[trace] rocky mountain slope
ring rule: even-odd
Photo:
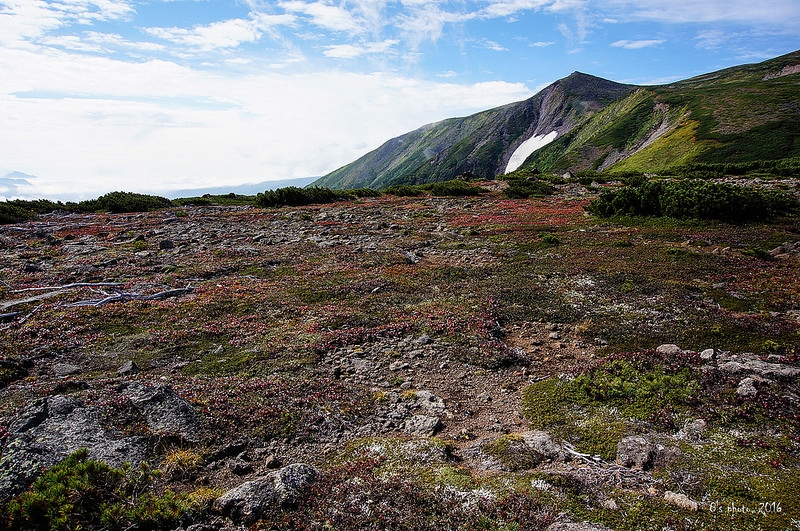
[[[749,224],[664,220],[607,220],[586,215],[584,208],[600,190],[575,183],[559,184],[555,196],[530,200],[508,200],[488,183],[477,197],[383,197],[305,207],[263,209],[237,206],[188,206],[138,214],[49,214],[25,223],[0,226],[0,382],[0,529],[37,528],[36,514],[60,515],[89,529],[183,529],[197,531],[251,529],[493,529],[498,530],[787,529],[800,519],[796,498],[800,483],[800,360],[800,233],[795,219]],[[796,178],[760,183],[799,194]]]
[[[556,139],[529,156],[522,167],[547,172],[593,170],[664,172],[692,163],[746,163],[761,160],[775,160],[800,156],[800,146],[797,141],[800,125],[797,103],[800,98],[800,51],[761,63],[731,68],[663,86],[634,87],[576,73],[553,84],[526,101],[430,125],[391,140],[378,149],[316,181],[318,185],[339,188],[367,186],[380,189],[393,184],[422,183],[449,180],[463,173],[488,180],[505,173],[515,151],[527,140],[556,132]]]
[[[543,136],[555,131],[561,137],[611,102],[615,101],[632,91],[633,87],[616,83],[577,72],[554,83],[527,100],[482,112],[463,118],[455,118],[428,125],[387,142],[376,150],[316,181],[315,185],[337,188],[350,188],[365,187],[382,188],[395,184],[414,184],[449,180],[460,174],[468,173],[481,178],[491,178],[504,172],[512,155],[523,142],[534,136]]]

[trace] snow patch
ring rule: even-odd
[[[515,151],[510,158],[506,168],[505,173],[509,173],[514,171],[519,168],[528,157],[534,152],[555,140],[558,134],[555,130],[545,135],[536,135],[522,143]]]

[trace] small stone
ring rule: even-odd
[[[175,245],[173,241],[168,239],[166,239],[159,242],[159,249],[162,250],[168,250],[172,249],[176,246]]]
[[[652,463],[654,455],[655,449],[652,443],[644,437],[638,436],[630,436],[622,439],[618,444],[616,458],[617,463],[628,468],[647,469]]]
[[[738,396],[745,398],[753,397],[757,394],[757,390],[755,386],[755,381],[752,377],[748,377],[741,380],[738,385],[736,392]]]
[[[549,333],[548,337],[550,338],[548,339],[557,340],[561,338],[561,337],[560,333],[555,331],[550,333]]]
[[[483,402],[489,402],[493,399],[492,398],[489,394],[485,393],[480,393],[476,398],[478,401]]]
[[[55,364],[52,368],[54,375],[59,378],[64,377],[75,374],[80,373],[81,371],[80,367],[72,364]]]
[[[678,355],[683,353],[681,348],[674,344],[662,344],[656,348],[656,352],[667,355]]]
[[[431,337],[427,334],[423,334],[414,342],[418,345],[427,345],[432,343],[433,341]]]
[[[432,436],[438,430],[441,425],[441,421],[438,417],[425,415],[414,415],[405,421],[404,430],[408,434],[420,436]]]
[[[134,374],[138,372],[139,368],[135,362],[131,360],[127,361],[121,366],[117,369],[117,373],[122,376],[127,375]]]
[[[269,454],[265,459],[265,464],[266,468],[271,469],[276,469],[280,467],[281,463],[279,459],[273,454]]]
[[[665,491],[664,496],[664,500],[667,502],[687,510],[696,511],[698,510],[698,503],[692,500],[684,494],[679,493],[675,493],[671,491]]]
[[[409,365],[407,362],[399,361],[395,361],[389,365],[389,369],[392,371],[397,371],[405,369],[409,367]]]
[[[700,358],[705,361],[707,361],[714,360],[716,357],[716,353],[714,349],[704,349],[700,354]]]

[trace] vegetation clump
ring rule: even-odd
[[[366,188],[342,190],[336,190],[324,187],[301,188],[293,186],[289,186],[257,194],[255,202],[258,206],[265,207],[300,206],[329,203],[346,200],[369,197],[377,197],[381,195],[378,191]]]
[[[770,219],[797,211],[798,201],[786,193],[693,179],[689,180],[644,182],[638,186],[626,186],[617,190],[604,191],[599,197],[587,206],[588,211],[601,217],[624,216],[642,216],[665,217],[680,219],[711,219],[734,222]]]
[[[439,197],[446,196],[472,196],[479,195],[483,191],[480,187],[474,186],[462,179],[454,179],[452,180],[444,181],[418,185],[397,185],[388,187],[383,191],[388,195],[392,195],[400,197],[414,197],[428,194]]]
[[[187,520],[193,512],[198,513],[206,508],[189,494],[177,494],[169,489],[158,494],[153,487],[158,474],[145,465],[136,470],[128,466],[118,469],[89,458],[88,450],[84,448],[73,453],[66,459],[45,472],[31,487],[28,491],[8,501],[3,509],[5,515],[0,521],[0,529],[9,531],[23,529],[56,531],[82,529],[110,529],[114,530],[135,529],[149,530],[172,528]]]

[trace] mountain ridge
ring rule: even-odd
[[[527,156],[521,168],[552,172],[589,170],[604,171],[668,171],[681,164],[738,162],[779,159],[800,156],[800,116],[796,103],[800,97],[800,50],[759,63],[740,65],[663,85],[645,86],[622,84],[577,71],[555,82],[526,100],[426,125],[387,141],[375,150],[317,180],[312,184],[334,188],[385,187],[398,184],[418,184],[448,180],[460,176],[492,179],[505,173],[509,160],[524,141],[557,132],[556,138]]]

